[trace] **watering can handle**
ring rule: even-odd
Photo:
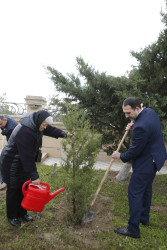
[[[24,196],[26,192],[25,188],[26,186],[26,185],[32,182],[33,181],[29,180],[25,182],[22,187],[22,192]]]
[[[45,185],[47,187],[47,191],[50,191],[50,187],[49,184],[44,182],[40,181],[40,184]]]
[[[29,180],[27,181],[23,184],[22,189],[23,194],[24,196],[26,192],[25,187],[30,183],[32,183],[32,180]],[[47,187],[47,191],[50,191],[50,187],[49,184],[44,182],[40,181],[40,184],[45,185]]]

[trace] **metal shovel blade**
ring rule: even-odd
[[[85,214],[84,219],[83,218],[84,223],[88,223],[92,221],[93,219],[94,213],[92,210],[91,212],[89,208],[89,211]]]

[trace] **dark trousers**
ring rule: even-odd
[[[18,218],[24,216],[26,213],[27,215],[27,210],[21,207],[21,202],[23,198],[22,189],[21,187],[16,188],[12,188],[8,186],[7,185],[6,198],[6,203],[7,217],[11,219],[16,218]]]
[[[130,218],[129,217],[128,227],[129,231],[133,233],[137,236],[140,234],[139,224],[141,221],[145,223],[149,223],[149,216],[151,204],[152,196],[152,184],[155,176],[156,170],[155,173],[150,174],[146,174],[134,173],[132,174],[128,189],[129,210]]]

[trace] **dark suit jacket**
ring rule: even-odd
[[[161,129],[160,119],[155,111],[149,108],[144,108],[138,116],[134,123],[132,131],[132,135],[131,137],[132,143],[129,149],[125,152],[120,155],[120,157],[123,162],[132,161],[133,172],[138,173],[150,174],[153,173],[153,161],[155,162],[158,171],[163,167],[164,163],[167,158],[167,155],[165,147],[162,136]]]

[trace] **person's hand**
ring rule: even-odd
[[[118,151],[114,151],[111,157],[114,159],[120,159],[120,153]]]
[[[132,130],[133,124],[133,122],[129,122],[131,123],[128,123],[125,129],[127,131],[128,131]]]
[[[33,180],[32,183],[32,184],[37,185],[41,184],[40,183],[40,179],[35,179],[37,180]]]
[[[68,132],[67,131],[67,136],[71,138],[73,135],[74,134],[72,134]]]

